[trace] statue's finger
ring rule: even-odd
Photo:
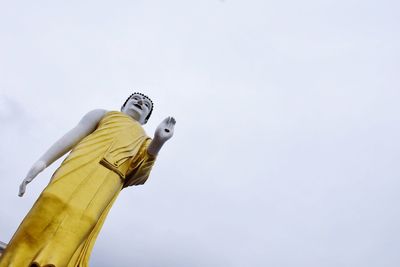
[[[174,126],[176,122],[174,118],[172,117],[171,116],[168,124],[169,127],[173,127]]]
[[[19,194],[17,195],[22,196],[24,194],[25,190],[25,185],[23,182],[20,186],[19,190]]]

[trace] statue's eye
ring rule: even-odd
[[[150,106],[146,101],[145,106],[149,108],[150,108]]]

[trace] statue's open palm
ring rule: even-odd
[[[168,117],[162,121],[156,129],[155,133],[154,138],[155,139],[160,142],[163,143],[170,139],[173,136],[174,132],[174,127],[176,123],[176,120],[172,117]]]
[[[41,172],[46,168],[46,166],[45,162],[39,160],[39,161],[36,162],[29,171],[26,177],[21,184],[19,188],[19,193],[17,194],[21,197],[24,195],[26,188],[27,185]]]

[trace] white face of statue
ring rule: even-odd
[[[140,123],[143,124],[146,122],[146,118],[149,114],[152,108],[152,104],[150,100],[149,100],[144,96],[138,94],[134,94],[126,103],[124,107],[123,107],[121,111],[126,114],[130,116],[136,120]]]

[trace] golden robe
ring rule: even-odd
[[[96,130],[77,144],[53,175],[53,177],[19,227],[0,259],[0,267],[52,266],[57,267],[87,267],[90,254],[97,236],[112,205],[122,188],[133,185],[139,185],[144,183],[148,177],[155,158],[147,153],[147,148],[151,140],[138,122],[121,112],[112,111],[107,113],[100,122]]]

